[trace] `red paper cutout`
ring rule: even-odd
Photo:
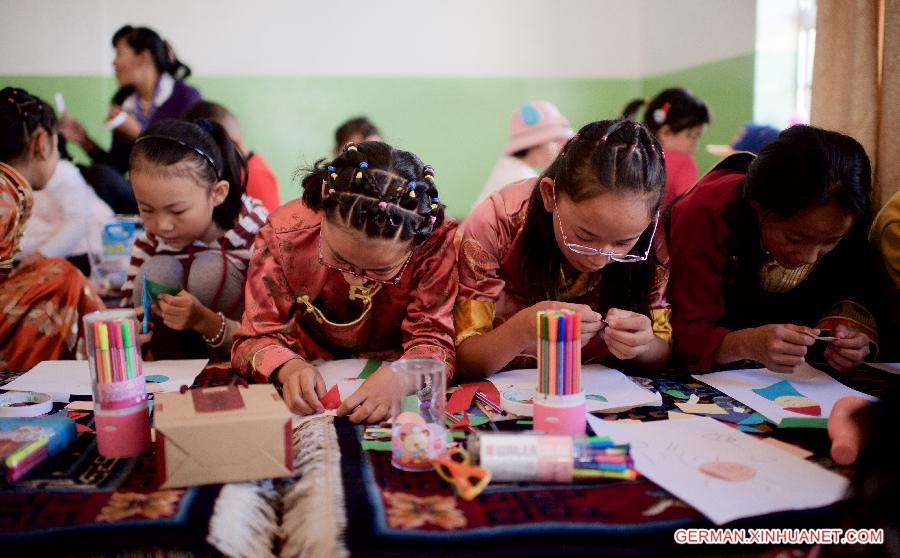
[[[821,416],[821,408],[817,404],[812,406],[798,407],[786,407],[785,410],[801,414],[813,416]]]
[[[339,408],[341,404],[341,400],[339,388],[339,384],[336,384],[322,397],[321,402],[326,410],[333,410]]]
[[[499,392],[494,384],[488,381],[463,384],[452,394],[446,408],[447,412],[454,414],[460,414],[471,408],[476,391],[480,391],[490,400],[498,406],[500,406],[500,397]]]

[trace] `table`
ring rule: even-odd
[[[52,460],[15,487],[0,487],[0,549],[73,554],[118,553],[265,556],[444,556],[545,556],[560,552],[560,533],[565,533],[566,554],[606,555],[723,552],[721,548],[675,547],[671,535],[677,527],[711,527],[701,515],[647,480],[575,486],[495,485],[471,504],[460,501],[434,473],[401,473],[390,466],[388,454],[361,449],[362,428],[330,417],[315,417],[298,422],[294,431],[295,475],[291,478],[160,491],[155,483],[155,466],[152,454],[130,459],[104,459],[95,453],[91,413],[74,414],[82,431],[70,450]],[[828,457],[828,439],[824,430],[763,428],[763,433],[813,450],[815,462],[848,475],[851,469],[836,467]],[[833,527],[834,508],[781,514],[741,521],[736,526]],[[677,370],[637,381],[664,391],[673,387],[708,398],[723,395]],[[900,378],[872,370],[837,378],[854,388],[877,395],[898,387]],[[224,386],[236,378],[227,365],[208,365],[192,387]],[[610,418],[665,419],[674,401],[664,394],[664,407],[635,409]],[[760,555],[764,549],[727,549],[728,554]],[[523,428],[514,422],[493,424],[490,428]]]

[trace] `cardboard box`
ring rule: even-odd
[[[160,393],[155,396],[154,423],[156,430],[156,455],[158,478],[161,488],[183,487],[192,485],[249,481],[258,479],[287,476],[292,473],[293,454],[292,447],[292,415],[272,385],[251,385],[247,386],[227,386],[189,390],[184,393]]]

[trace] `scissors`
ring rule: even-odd
[[[491,473],[488,469],[473,465],[469,452],[464,449],[456,447],[432,459],[431,462],[435,470],[441,478],[455,487],[459,495],[463,500],[470,501],[479,495],[487,486],[491,479]]]

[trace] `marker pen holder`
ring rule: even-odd
[[[585,397],[583,391],[574,394],[564,395],[551,395],[540,393],[535,394],[533,402],[533,427],[535,431],[554,434],[566,434],[574,436],[584,436],[586,431],[586,418]]]
[[[102,456],[111,458],[137,456],[150,448],[150,422],[145,379],[142,372],[142,363],[137,337],[137,329],[134,310],[120,309],[94,312],[84,317],[85,336],[94,402],[95,426],[98,451]]]
[[[535,431],[553,434],[565,434],[582,437],[586,431],[585,397],[581,385],[581,364],[580,319],[578,314],[568,309],[537,311],[536,345],[538,366],[536,388],[533,399],[533,427]]]

